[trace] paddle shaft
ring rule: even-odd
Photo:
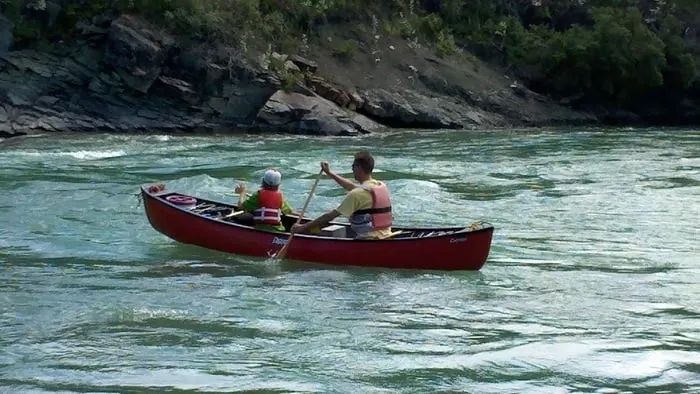
[[[322,169],[318,174],[315,180],[308,197],[307,198],[300,214],[299,215],[295,224],[300,223],[305,214],[312,197],[319,182],[323,171]],[[290,244],[294,237],[294,233],[292,233],[285,244],[275,256],[275,258],[280,259],[284,259]]]

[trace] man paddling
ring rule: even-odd
[[[354,178],[360,183],[359,185],[331,171],[328,162],[321,162],[321,169],[326,175],[332,178],[342,187],[348,191],[346,197],[338,207],[305,224],[295,224],[292,228],[292,232],[299,233],[305,233],[313,229],[325,227],[329,222],[342,215],[349,217],[351,228],[354,232],[357,239],[383,239],[391,236],[392,215],[389,191],[385,183],[372,178],[372,173],[374,169],[374,158],[367,152],[359,152],[354,155],[352,167]]]

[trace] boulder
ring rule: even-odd
[[[298,93],[288,93],[280,90],[275,93],[258,113],[257,120],[258,125],[263,128],[285,131],[296,131],[308,134],[329,135],[356,135],[362,133],[368,133],[379,128],[379,125],[363,116],[358,114],[350,114],[330,101],[318,96],[309,96]]]
[[[104,62],[115,69],[125,82],[127,86],[136,91],[146,93],[159,76],[163,65],[175,41],[167,34],[157,31],[147,23],[139,18],[126,15],[122,15],[111,23],[109,30],[104,57]]]
[[[298,55],[289,56],[287,60],[292,62],[303,72],[307,72],[312,74],[315,73],[318,68],[318,66],[316,62],[310,60],[305,58]]]
[[[197,101],[197,95],[191,84],[185,81],[176,78],[161,76],[157,80],[158,86],[163,89],[164,93],[169,96],[181,98],[184,101],[190,104],[195,104]]]
[[[358,106],[356,101],[354,101],[350,94],[340,87],[336,86],[329,82],[318,76],[311,76],[306,79],[306,82],[315,93],[324,98],[333,102],[343,108],[349,107],[353,103],[355,108],[349,108],[354,111]]]
[[[361,109],[362,112],[384,124],[395,127],[435,128],[456,129],[464,128],[466,124],[475,124],[474,120],[464,116],[465,107],[447,98],[429,97],[410,90],[392,92],[382,89],[372,89],[359,93],[364,103]]]
[[[277,90],[278,87],[266,80],[261,79],[249,82],[237,81],[237,83],[232,83],[228,85],[227,94],[225,98],[226,102],[226,109],[221,113],[224,119],[248,122],[253,122],[256,118],[261,108],[267,103]]]

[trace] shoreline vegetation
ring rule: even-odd
[[[311,134],[352,135],[393,128],[468,129],[570,125],[688,126],[700,124],[700,2],[691,0],[501,0],[495,1],[401,0],[0,0],[0,138],[46,131],[133,130],[269,130]]]

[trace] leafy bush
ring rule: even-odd
[[[349,60],[355,57],[358,51],[357,42],[354,40],[343,40],[333,51],[333,55],[344,60]]]
[[[663,85],[663,75],[666,65],[665,45],[652,31],[643,24],[641,14],[636,8],[620,9],[605,7],[593,9],[593,27],[574,26],[562,32],[540,25],[525,29],[515,20],[509,20],[505,43],[505,50],[509,61],[524,71],[523,75],[540,84],[546,84],[553,93],[564,95],[574,92],[583,92],[599,100],[625,103],[633,100],[635,96]]]
[[[451,33],[446,33],[445,30],[441,30],[437,36],[437,53],[439,57],[443,57],[448,56],[453,54],[457,51],[457,47],[453,37]]]
[[[535,90],[560,96],[582,95],[590,101],[602,101],[622,106],[639,106],[643,100],[654,100],[657,90],[675,91],[678,98],[684,91],[691,92],[700,77],[697,63],[700,53],[692,51],[683,39],[684,30],[700,11],[700,0],[652,0],[644,2],[633,0],[542,0],[539,6],[515,0],[506,0],[495,2],[442,0],[438,11],[447,27],[462,41],[478,54],[500,62],[512,69]]]

